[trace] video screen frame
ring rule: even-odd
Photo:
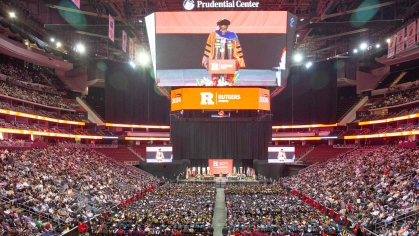
[[[172,146],[147,146],[146,149],[146,162],[149,163],[171,163],[173,159],[173,150]]]
[[[158,86],[282,86],[286,86],[287,67],[292,51],[297,17],[285,11],[206,11],[204,12],[156,12],[146,17],[146,23],[150,46],[155,78]],[[208,50],[208,41],[212,33],[216,31],[219,19],[228,19],[230,24],[228,29],[238,37],[244,60],[245,67],[237,70],[235,74],[224,75],[215,79],[213,75],[208,73],[207,69],[202,65]],[[265,56],[270,63],[260,63]],[[259,45],[266,45],[263,51]],[[278,36],[282,39],[273,39]]]
[[[269,146],[268,149],[268,163],[294,163],[295,161],[295,147],[293,146]]]

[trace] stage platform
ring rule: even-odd
[[[220,186],[224,187],[226,185],[256,185],[263,184],[263,180],[262,182],[251,180],[227,180],[227,178],[225,177],[216,177],[215,180],[195,180],[194,178],[187,180],[179,180],[179,182],[184,183],[193,183],[212,184],[217,184],[215,185]]]

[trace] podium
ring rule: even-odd
[[[226,60],[211,59],[208,63],[208,72],[211,74],[234,74],[236,70],[236,64],[237,64],[236,60],[232,59]]]

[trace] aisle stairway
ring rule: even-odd
[[[225,198],[224,188],[217,188],[216,199],[212,224],[214,229],[214,236],[221,236],[222,234],[222,229],[224,226],[226,222],[227,214]]]

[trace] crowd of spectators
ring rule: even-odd
[[[354,222],[358,222],[364,227],[372,230],[378,225],[388,225],[400,215],[418,210],[419,188],[418,168],[419,149],[403,149],[396,146],[384,146],[376,150],[370,149],[361,149],[328,162],[311,166],[298,175],[285,178],[283,183],[289,188],[300,192],[328,208],[333,209],[339,214],[346,217]]]
[[[59,233],[77,226],[80,220],[87,221],[112,206],[119,205],[139,192],[143,191],[156,183],[157,179],[138,169],[121,165],[89,149],[71,149],[60,146],[51,146],[45,149],[17,150],[10,151],[6,150],[0,150],[0,194],[1,198],[0,207],[0,222],[2,226],[2,233],[16,234],[29,231],[39,233],[55,232],[51,235]]]
[[[11,82],[16,83],[22,86],[28,86],[27,88],[44,92],[59,94],[61,93],[57,91],[67,90],[66,86],[62,83],[60,79],[50,74],[46,69],[42,70],[34,71],[30,71],[26,68],[21,66],[15,65],[8,63],[9,64],[4,63],[0,63],[0,73],[6,75],[10,83]],[[18,83],[22,81],[24,83]]]
[[[371,108],[379,108],[393,106],[405,103],[416,101],[419,99],[419,88],[414,88],[406,90],[405,90],[388,94],[385,95],[383,100],[381,101],[373,107]]]
[[[73,103],[66,102],[60,95],[55,95],[47,93],[44,93],[28,89],[13,85],[7,82],[0,81],[0,94],[13,97],[32,102],[44,105],[55,107],[68,109],[72,109]]]
[[[246,185],[230,186],[226,187],[227,219],[225,227],[223,229],[223,235],[261,235],[322,234],[322,233],[332,235],[345,232],[344,225],[350,223],[343,216],[339,216],[336,222],[317,209],[299,200],[294,196],[288,194],[279,184],[275,183],[274,184],[265,186],[259,185],[250,187]]]
[[[121,212],[113,216],[101,218],[98,222],[98,227],[88,229],[92,232],[107,234],[130,235],[213,235],[214,230],[212,226],[212,222],[215,199],[216,189],[214,184],[183,183],[177,184],[169,184],[169,183],[148,192],[143,192],[139,193],[133,198],[123,204],[123,208]]]

